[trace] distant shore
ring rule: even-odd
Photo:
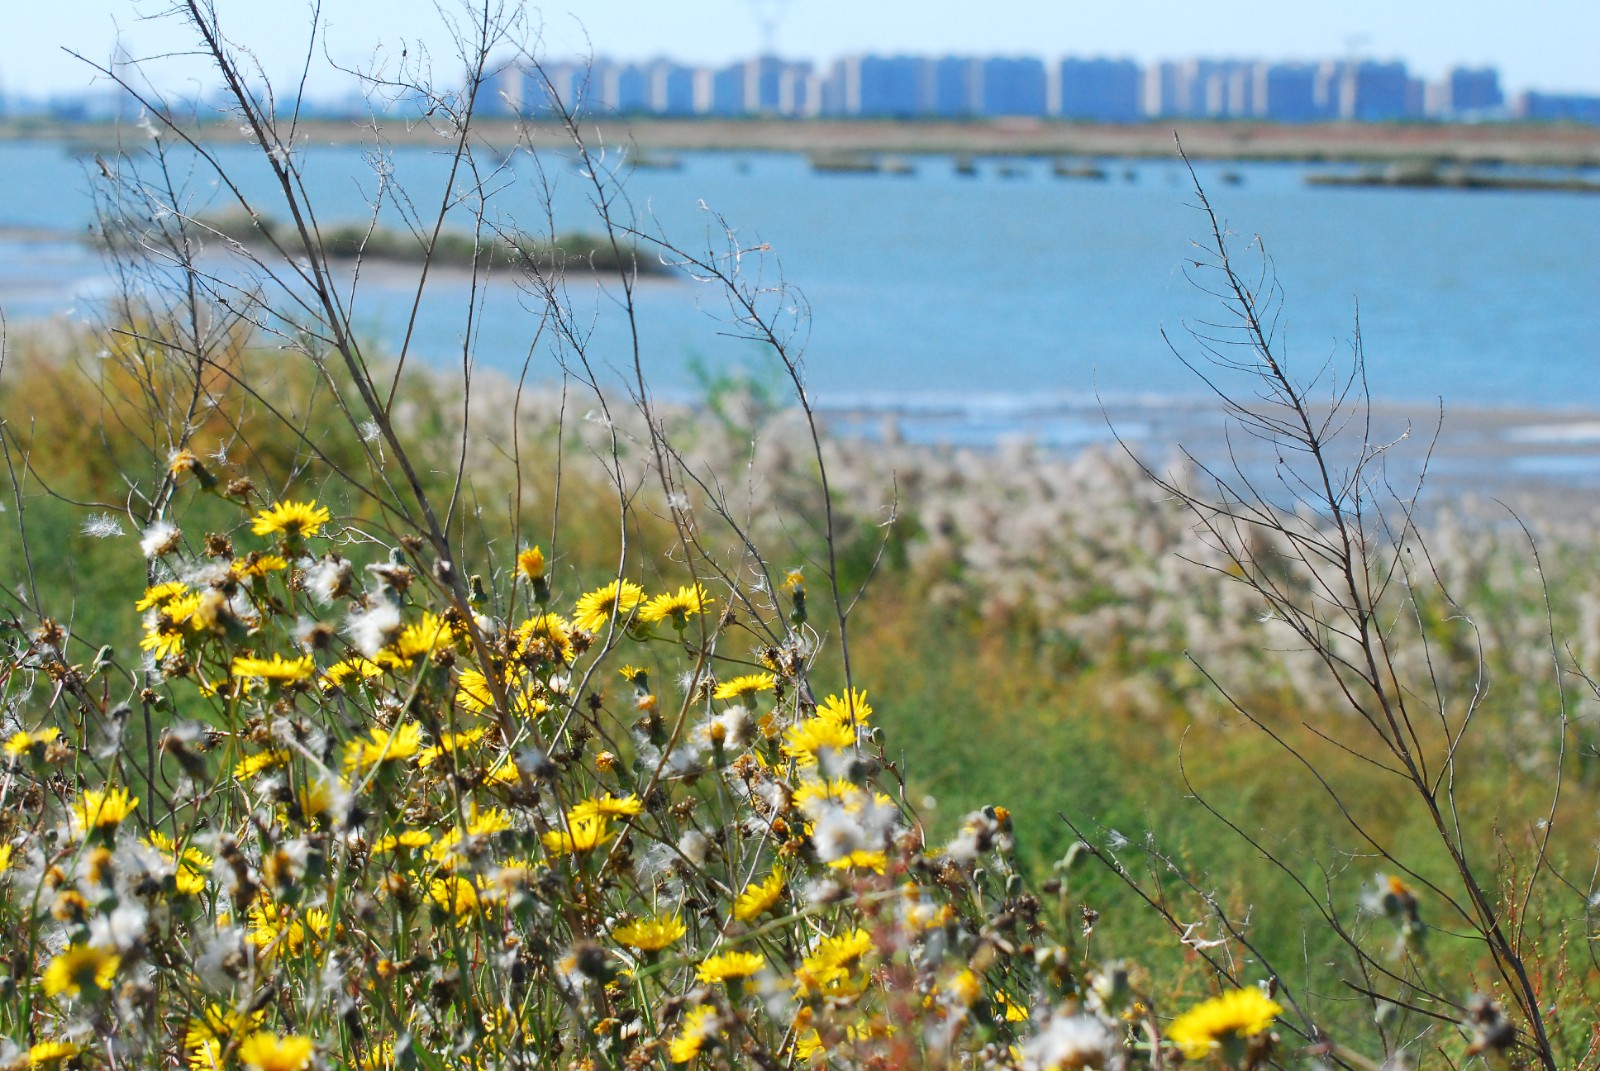
[[[1032,156],[1171,157],[1175,134],[1193,159],[1385,162],[1426,160],[1449,163],[1600,167],[1600,127],[1575,124],[1511,123],[1337,123],[1290,125],[1251,121],[1162,121],[1117,125],[1052,120],[1006,119],[979,121],[802,120],[638,117],[583,122],[583,130],[593,145],[630,145],[643,152],[698,151],[771,151],[821,153],[923,153]],[[79,143],[87,148],[115,147],[120,129],[114,124],[62,124],[25,120],[0,121],[0,139],[48,139]],[[309,144],[343,144],[373,140],[371,121],[317,119],[300,123],[298,138]],[[390,121],[376,128],[390,144],[439,146],[439,134],[427,125]],[[508,119],[478,119],[477,136],[492,147],[510,148],[519,142],[519,126]],[[561,147],[568,138],[556,123],[538,123],[526,128],[534,146]],[[203,141],[240,141],[241,135],[233,124],[212,124],[193,131]],[[125,125],[121,137],[134,142],[144,136]]]

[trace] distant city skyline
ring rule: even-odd
[[[769,42],[779,55],[821,63],[860,52],[1063,55],[1127,57],[1145,64],[1188,57],[1288,60],[1354,56],[1404,60],[1416,73],[1434,79],[1453,66],[1496,66],[1505,88],[1600,94],[1600,5],[1590,0],[1551,0],[1512,7],[1487,0],[1347,0],[1337,5],[1285,5],[1279,0],[1238,0],[1219,6],[1176,0],[1124,0],[1115,4],[1034,0],[975,5],[966,0],[685,0],[587,0],[532,8],[542,28],[543,53],[554,59],[586,51],[628,60],[662,56],[697,64],[723,64],[761,52]],[[178,22],[154,17],[171,9],[171,0],[69,0],[56,4],[24,4],[8,14],[8,32],[0,43],[0,90],[13,94],[76,93],[90,86],[93,73],[61,50],[65,48],[108,62],[119,42],[134,58],[161,56],[150,68],[166,90],[210,84],[202,64],[170,54],[191,44]],[[379,43],[392,50],[426,43],[446,73],[447,39],[431,0],[323,0],[324,33],[317,47],[343,66],[365,66]],[[268,76],[281,80],[294,73],[307,48],[305,25],[294,6],[252,0],[216,0],[227,33],[254,48]],[[308,90],[315,96],[342,93],[352,84],[320,63]]]

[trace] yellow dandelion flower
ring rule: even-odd
[[[229,571],[232,576],[239,579],[265,576],[270,572],[281,571],[288,568],[288,561],[279,555],[268,553],[253,552],[243,559],[236,559],[231,563]]]
[[[9,844],[0,844],[0,874],[3,874],[10,869],[14,852],[14,846]]]
[[[569,815],[566,828],[549,831],[542,835],[541,841],[546,851],[554,855],[579,854],[591,851],[610,840],[612,835],[608,828],[608,819],[602,815],[586,818],[575,818]]]
[[[783,751],[803,767],[817,764],[819,752],[826,750],[845,750],[854,747],[857,741],[856,730],[849,724],[822,717],[814,717],[792,727],[785,734]]]
[[[1008,1022],[1028,1021],[1031,1017],[1029,1010],[1023,1005],[1008,996],[1003,992],[997,990],[994,994],[994,1001],[1003,1009],[1004,1019]]]
[[[852,965],[873,949],[871,934],[860,928],[855,929],[819,940],[813,953],[804,960],[808,964],[824,967],[843,968]]]
[[[580,597],[574,611],[573,619],[576,626],[590,632],[598,632],[604,629],[615,615],[620,620],[626,619],[629,613],[645,599],[643,588],[634,582],[625,580],[615,580]]]
[[[748,884],[743,892],[735,899],[733,911],[735,918],[741,921],[752,921],[768,911],[777,903],[783,892],[785,876],[782,867],[775,867],[765,880]]]
[[[680,587],[676,593],[666,593],[652,597],[644,605],[639,615],[641,621],[652,624],[669,620],[675,629],[681,630],[686,628],[689,616],[707,613],[715,604],[715,599],[697,582],[691,586]]]
[[[292,683],[308,679],[315,670],[313,658],[309,655],[294,659],[284,659],[281,655],[273,654],[269,659],[250,656],[235,656],[230,667],[230,675],[236,678],[267,681],[274,683]]]
[[[887,856],[883,850],[855,850],[844,856],[830,861],[827,866],[834,869],[867,869],[883,875],[887,866]]]
[[[730,700],[741,701],[755,693],[775,690],[776,677],[770,673],[759,673],[738,676],[718,684],[712,696],[717,700]]]
[[[330,510],[312,503],[280,502],[260,512],[253,518],[252,533],[259,536],[263,535],[282,534],[286,539],[293,540],[316,535],[323,524],[328,523],[331,518]]]
[[[515,657],[536,662],[552,662],[569,663],[577,656],[571,636],[573,626],[558,614],[548,613],[527,619],[516,630]]]
[[[757,953],[737,951],[732,951],[709,957],[697,965],[696,976],[699,981],[711,984],[721,983],[751,976],[763,969],[766,964],[764,957]]]
[[[422,749],[422,726],[415,722],[405,722],[389,730],[375,727],[369,730],[369,740],[353,740],[346,748],[344,763],[347,771],[362,774],[384,763],[402,763],[416,756]]]
[[[369,1047],[367,1052],[361,1058],[356,1065],[357,1071],[391,1071],[396,1065],[396,1061],[393,1042],[386,1040]]]
[[[425,830],[417,829],[408,829],[396,834],[386,835],[373,843],[370,850],[372,854],[381,854],[402,849],[408,850],[426,848],[433,843],[433,836]]]
[[[629,664],[621,667],[617,673],[637,689],[645,690],[648,686],[648,670]]]
[[[475,744],[486,735],[488,729],[480,727],[468,730],[441,734],[437,744],[422,751],[418,754],[417,765],[421,768],[427,768],[440,759],[457,751]]]
[[[470,915],[480,908],[480,900],[477,888],[467,879],[454,875],[450,875],[432,880],[429,890],[429,899],[446,912],[456,917]]]
[[[42,985],[46,995],[52,997],[62,995],[77,997],[86,989],[92,988],[103,992],[109,990],[121,963],[121,957],[113,951],[98,946],[77,944],[69,947],[53,958],[47,966],[42,977]]]
[[[460,672],[455,699],[457,703],[476,713],[481,713],[494,705],[493,695],[486,677],[480,670],[468,669]]]
[[[33,1044],[28,1051],[28,1064],[29,1068],[42,1067],[51,1067],[74,1057],[82,1052],[82,1048],[73,1042],[58,1040],[50,1040]]]
[[[635,795],[629,794],[619,798],[608,793],[605,796],[585,799],[572,807],[569,817],[574,820],[583,820],[599,816],[610,818],[636,816],[642,813],[643,804]]]
[[[298,915],[276,904],[263,894],[248,910],[249,931],[248,938],[257,948],[261,956],[270,959],[280,952],[296,956],[305,946],[308,938],[317,941],[325,939],[331,931],[331,919],[327,911],[320,909],[310,909]]]
[[[191,1019],[185,1033],[184,1048],[190,1052],[190,1066],[198,1071],[208,1071],[221,1066],[222,1052],[228,1040],[248,1035],[260,1027],[266,1016],[265,1008],[248,1013],[210,1003],[198,1018]]]
[[[126,788],[103,790],[85,790],[71,806],[74,832],[80,837],[88,831],[111,832],[135,810],[141,800],[132,797]]]
[[[858,928],[832,937],[822,938],[811,955],[805,957],[795,975],[796,988],[802,996],[826,992],[838,995],[846,995],[859,991],[859,983],[850,976],[851,968],[873,948],[871,937],[865,930]]]
[[[1253,986],[1228,992],[1199,1004],[1174,1020],[1167,1029],[1167,1037],[1178,1046],[1187,1060],[1199,1060],[1228,1043],[1255,1036],[1269,1029],[1284,1009]]]
[[[233,776],[240,781],[248,781],[266,771],[286,766],[290,760],[290,752],[280,749],[271,749],[262,752],[246,756],[234,767]]]
[[[825,1051],[819,1032],[814,1027],[795,1033],[793,1044],[794,1055],[800,1062],[812,1062]]]
[[[791,595],[804,593],[804,574],[801,568],[792,568],[785,573],[783,584],[784,589]]]
[[[406,661],[449,647],[459,638],[457,629],[442,617],[429,611],[424,613],[421,620],[405,626],[391,643],[389,649]]]
[[[60,737],[60,730],[55,727],[47,727],[33,732],[20,731],[11,736],[4,745],[4,753],[9,760],[18,761],[25,757],[42,757],[48,746]]]
[[[864,690],[848,689],[844,698],[829,695],[818,708],[815,717],[830,720],[849,727],[855,727],[867,722],[873,712]]]
[[[236,1054],[239,1062],[244,1068],[252,1068],[256,1071],[304,1071],[311,1063],[315,1045],[310,1038],[302,1035],[292,1035],[279,1036],[270,1031],[258,1031],[245,1038],[240,1044]]]
[[[158,659],[181,655],[186,637],[200,626],[197,617],[202,597],[197,593],[179,594],[157,606],[146,621],[146,634],[141,640],[141,648],[152,652]]]
[[[145,594],[135,603],[135,608],[140,611],[163,607],[178,598],[189,593],[188,585],[183,582],[174,580],[154,585],[146,589]]]
[[[858,812],[864,807],[867,797],[866,790],[845,778],[806,780],[796,789],[792,799],[793,805],[803,812],[814,817],[819,805],[827,803],[837,804],[851,812]]]
[[[532,580],[543,576],[546,568],[545,557],[540,547],[536,546],[522,550],[518,555],[516,561],[517,569],[523,577]]]
[[[619,943],[641,951],[654,952],[664,949],[684,936],[687,928],[678,915],[658,915],[652,917],[633,920],[615,927],[611,936]]]
[[[204,891],[207,878],[214,864],[214,859],[194,847],[186,847],[180,851],[173,839],[158,831],[152,831],[146,839],[145,843],[163,857],[164,861],[174,868],[174,878],[177,891],[184,895],[197,895]]]
[[[359,656],[353,656],[329,666],[322,676],[320,686],[325,690],[343,688],[346,682],[353,677],[363,681],[377,678],[385,672],[385,666],[376,661]]]
[[[684,1016],[679,1033],[669,1044],[669,1056],[673,1063],[684,1064],[692,1062],[700,1053],[708,1040],[714,1039],[719,1023],[717,1010],[713,1005],[702,1004],[695,1007]]]

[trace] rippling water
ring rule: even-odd
[[[1190,280],[1207,227],[1180,161],[1103,162],[1104,181],[1056,178],[1045,161],[980,161],[976,177],[962,177],[947,157],[915,160],[915,174],[818,174],[794,154],[684,154],[677,170],[639,169],[627,179],[630,198],[644,225],[692,248],[723,247],[720,217],[744,246],[768,245],[772,254],[745,259],[746,270],[795,286],[811,304],[804,356],[810,390],[823,403],[950,420],[976,435],[1048,422],[1062,442],[1087,433],[1060,415],[1094,410],[1095,399],[1168,405],[1205,397],[1205,388],[1170,352],[1161,333],[1192,355],[1184,326],[1219,316],[1220,307]],[[1600,197],[1556,193],[1320,188],[1305,185],[1306,165],[1205,163],[1196,169],[1252,274],[1262,265],[1249,240],[1261,234],[1284,295],[1277,324],[1284,351],[1306,373],[1349,352],[1358,307],[1373,394],[1396,402],[1600,409]],[[638,301],[648,370],[658,389],[694,391],[695,367],[743,366],[771,375],[762,347],[729,336],[726,304],[713,289],[684,279],[643,284]],[[82,232],[93,218],[88,185],[97,165],[47,143],[0,143],[0,227]],[[96,253],[69,241],[13,232],[0,246],[0,301],[12,319],[90,308],[108,287]],[[325,221],[360,219],[377,182],[359,150],[329,147],[310,150],[305,170]],[[493,285],[475,348],[479,363],[517,371],[528,354],[536,323],[514,285]],[[432,361],[460,360],[466,279],[444,272],[427,298],[415,347]],[[391,345],[399,339],[412,281],[399,269],[374,272],[356,309],[364,328]],[[532,158],[520,153],[496,179],[495,209],[506,219],[536,226],[543,214]],[[446,157],[415,148],[392,153],[392,170],[424,213],[443,196]],[[623,365],[629,348],[609,297],[578,283],[575,302],[597,325],[592,353],[602,364]],[[553,182],[558,226],[593,229],[579,174],[552,153],[541,160]],[[241,145],[219,153],[273,215],[268,178]],[[195,212],[215,194],[198,172],[190,184]],[[541,350],[531,365],[537,378],[555,375],[554,359]]]

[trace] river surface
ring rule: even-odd
[[[948,157],[907,158],[912,174],[819,174],[798,154],[682,153],[675,168],[639,168],[626,177],[627,208],[642,228],[702,254],[765,247],[740,261],[747,280],[791,286],[804,302],[771,293],[763,300],[800,334],[807,387],[819,404],[869,420],[894,412],[929,436],[977,442],[1014,430],[1067,444],[1104,434],[1100,405],[1148,410],[1199,404],[1210,391],[1172,350],[1208,368],[1188,329],[1216,322],[1225,337],[1236,325],[1204,287],[1218,280],[1201,268],[1210,231],[1182,161],[1098,161],[1104,178],[1057,178],[1048,161],[979,159],[968,176]],[[1372,396],[1396,404],[1600,411],[1600,197],[1573,193],[1319,188],[1303,181],[1321,165],[1204,162],[1194,170],[1229,232],[1236,263],[1249,279],[1271,271],[1282,292],[1273,314],[1280,351],[1304,377],[1347,362],[1359,323]],[[10,319],[90,315],[111,289],[98,252],[69,238],[92,226],[94,158],[53,143],[0,143],[0,303]],[[767,348],[742,338],[719,288],[683,276],[642,282],[636,295],[646,371],[658,391],[692,397],[718,370],[743,369],[762,380],[777,375]],[[585,178],[559,153],[516,153],[490,179],[492,212],[505,224],[541,230],[548,202],[558,229],[595,230]],[[517,373],[548,381],[560,368],[526,296],[509,280],[490,285],[472,346],[477,365]],[[352,147],[314,147],[304,157],[308,189],[325,223],[363,219],[379,186],[372,158]],[[442,272],[432,280],[412,342],[414,354],[436,364],[460,362],[470,284],[464,272]],[[626,374],[633,350],[612,290],[578,278],[570,289],[595,368]],[[354,310],[363,331],[391,349],[403,338],[415,272],[390,266],[366,274]],[[447,155],[409,147],[393,151],[381,165],[424,216],[446,196]],[[268,215],[281,216],[266,172],[242,144],[216,149],[219,158]],[[179,152],[173,165],[191,213],[226,207],[210,174]]]

